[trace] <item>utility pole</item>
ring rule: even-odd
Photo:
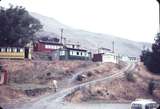
[[[63,43],[62,39],[63,41],[63,34],[64,30],[65,29],[61,28],[61,44]]]
[[[67,40],[64,36],[63,40],[64,38],[64,46],[67,42]]]
[[[160,0],[157,0],[157,1],[159,5],[159,34],[160,32]]]
[[[114,44],[115,44],[113,40],[112,42],[112,51],[114,54]]]

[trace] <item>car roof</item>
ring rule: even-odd
[[[142,104],[143,105],[151,103],[156,103],[156,102],[150,99],[138,99],[134,101],[130,104]]]

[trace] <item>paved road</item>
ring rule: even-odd
[[[62,103],[64,102],[62,102],[64,97],[73,92],[75,89],[90,85],[91,84],[92,84],[102,81],[111,80],[109,81],[116,79],[114,78],[119,78],[124,77],[124,73],[125,71],[129,71],[134,69],[135,65],[134,63],[129,63],[126,67],[119,72],[117,72],[114,74],[113,75],[102,78],[95,80],[84,83],[77,85],[74,86],[63,90],[59,92],[58,92],[55,94],[45,97],[42,99],[41,99],[33,104],[27,106],[27,109],[55,109],[53,108],[58,109],[79,109],[77,105],[76,107],[78,108],[70,108],[70,105],[67,105],[67,106]],[[113,108],[115,104],[111,104],[109,108],[107,109],[115,109]],[[119,106],[125,109],[124,106],[124,105]],[[98,109],[101,109],[99,108],[98,108],[99,104],[97,104],[97,108]],[[26,109],[26,107],[25,105],[23,109]],[[127,109],[129,108],[125,106],[126,108]],[[91,108],[87,108],[85,109],[90,109]],[[96,108],[92,108],[92,109],[96,109]],[[117,107],[116,105],[115,107]],[[84,109],[86,108],[82,108]]]
[[[67,103],[69,104],[56,104],[58,105],[52,104],[47,107],[44,107],[44,109],[130,109],[130,104],[111,104],[105,103],[91,104],[71,104]]]

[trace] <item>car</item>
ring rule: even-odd
[[[156,101],[154,101],[151,99],[137,99],[131,103],[131,109],[156,109],[160,106],[159,105]]]

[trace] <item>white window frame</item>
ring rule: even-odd
[[[7,52],[11,52],[11,48],[7,48]]]
[[[13,52],[17,53],[15,52],[17,52],[17,48],[13,48]]]
[[[72,50],[70,50],[70,55],[74,55]]]
[[[64,56],[65,55],[65,51],[63,50],[64,51],[60,51],[60,56]]]
[[[5,52],[5,48],[1,48],[1,52]]]
[[[24,49],[22,48],[20,48],[20,52],[24,52]]]

